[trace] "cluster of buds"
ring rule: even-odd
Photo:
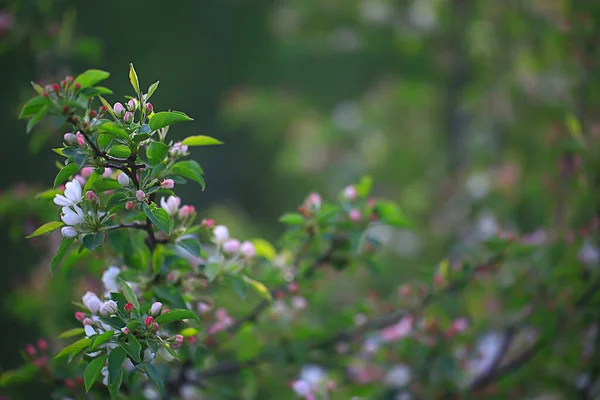
[[[119,102],[115,103],[113,106],[113,111],[115,116],[127,123],[132,123],[135,118],[135,113],[142,109],[139,100],[134,97],[127,102],[126,106]],[[143,106],[143,112],[150,115],[153,111],[153,107],[151,103],[145,103]]]
[[[227,312],[224,308],[218,308],[215,313],[215,318],[216,322],[208,329],[208,334],[213,335],[230,327],[234,322]]]
[[[229,231],[227,227],[223,225],[216,225],[213,230],[213,241],[222,249],[225,254],[232,256],[242,256],[244,259],[248,260],[252,258],[256,255],[256,249],[253,243],[249,241],[242,242],[238,239],[230,237]]]
[[[99,211],[98,208],[100,201],[96,193],[92,191],[87,191],[84,197],[82,186],[79,179],[76,178],[66,184],[64,190],[63,194],[56,194],[53,201],[57,205],[61,207],[61,219],[66,225],[60,230],[63,236],[69,238],[75,237],[79,234],[99,226],[107,216],[104,212]]]
[[[313,214],[317,213],[321,210],[323,201],[321,195],[314,192],[309,194],[302,205],[298,207],[298,212],[308,218]]]
[[[74,95],[81,89],[81,83],[77,82],[74,83],[73,77],[68,76],[59,83],[54,83],[46,85],[43,89],[41,94],[45,97],[53,101],[56,101],[62,98],[70,99]],[[66,104],[63,111],[67,113],[71,110]]]
[[[33,362],[36,367],[41,368],[48,364],[48,357],[47,353],[49,348],[47,340],[43,338],[41,338],[36,341],[36,344],[27,344],[24,349],[27,358]]]
[[[169,154],[174,158],[178,158],[189,154],[188,151],[188,146],[184,145],[180,142],[175,142],[177,143],[174,143],[169,151]]]

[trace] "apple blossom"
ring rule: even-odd
[[[150,363],[154,360],[155,356],[155,353],[154,353],[148,348],[144,350],[143,357],[143,362],[146,363]]]
[[[117,278],[121,271],[118,267],[114,266],[110,266],[102,275],[102,281],[105,288],[108,293],[115,292],[119,292],[119,285],[117,281]]]
[[[152,113],[153,109],[153,105],[149,102],[145,104],[145,109],[147,113]]]
[[[130,179],[127,174],[123,173],[120,173],[117,178],[119,184],[124,187],[129,186],[130,182]]]
[[[144,201],[146,198],[146,193],[142,190],[137,190],[136,193],[136,199],[139,201]]]
[[[101,305],[100,310],[100,314],[104,316],[108,316],[116,314],[117,310],[118,310],[118,306],[116,302],[112,300],[108,300]]]
[[[74,313],[75,318],[79,321],[83,321],[85,317],[85,314],[83,312],[79,311],[78,311]]]
[[[100,200],[96,193],[94,191],[88,190],[86,193],[85,198],[89,201],[98,204],[100,203]]]
[[[66,238],[73,238],[77,236],[79,234],[78,233],[73,227],[69,226],[64,226],[66,227],[61,228],[61,234]]]
[[[177,142],[171,147],[170,152],[171,156],[175,157],[180,156],[186,155],[188,150],[188,146],[186,145],[182,145],[181,142]]]
[[[178,212],[181,203],[181,199],[179,197],[173,196],[169,196],[165,202],[165,198],[161,198],[160,203],[162,208],[170,215],[176,215]]]
[[[131,210],[135,208],[135,203],[131,202],[133,201],[128,201],[125,206],[126,210]]]
[[[126,122],[133,122],[134,118],[134,113],[127,111],[122,119]]]
[[[133,112],[138,109],[139,104],[137,99],[133,98],[129,100],[127,104],[128,110]]]
[[[90,291],[86,292],[82,298],[82,302],[86,308],[88,308],[92,314],[96,314],[100,309],[103,303],[102,302],[95,293],[94,293]]]
[[[123,117],[123,116],[125,112],[125,107],[119,102],[118,102],[114,104],[113,109],[114,112],[116,116],[120,118]]]
[[[68,206],[74,206],[80,203],[83,199],[82,186],[77,180],[73,180],[65,185],[64,195],[58,194],[56,195],[53,200],[55,204],[63,207]]]
[[[174,183],[173,179],[165,179],[160,183],[160,187],[164,189],[171,189],[174,187]]]
[[[77,136],[72,133],[65,133],[63,137],[63,139],[66,144],[73,145],[77,143]]]
[[[186,218],[195,213],[195,207],[190,205],[185,205],[181,207],[178,214],[181,219]]]
[[[361,220],[361,214],[359,210],[357,209],[353,209],[349,211],[349,216],[351,220],[356,222]]]
[[[223,250],[225,253],[232,254],[239,252],[240,248],[240,241],[237,239],[232,238],[227,240],[223,243]]]
[[[125,304],[124,308],[126,312],[130,313],[132,312],[134,308],[133,304],[128,302],[128,303]]]
[[[343,192],[345,200],[346,199],[352,201],[357,199],[358,194],[356,189],[355,186],[351,185],[345,188]]]
[[[162,307],[162,303],[158,302],[154,302],[151,306],[149,312],[149,314],[154,315],[158,315]]]
[[[249,241],[245,241],[241,244],[240,248],[240,252],[248,259],[254,257],[256,254],[256,249],[253,243]]]
[[[146,327],[150,327],[153,323],[154,322],[154,318],[151,316],[149,316],[145,318],[144,323]]]
[[[79,132],[77,132],[76,135],[77,140],[77,144],[80,146],[84,146],[85,144],[85,138],[83,134]]]
[[[62,213],[61,218],[64,223],[71,226],[78,225],[84,222],[85,216],[84,212],[81,208],[77,206],[73,206],[72,208],[68,207],[62,207]]]
[[[214,227],[213,233],[215,241],[218,244],[222,244],[227,240],[229,239],[229,232],[227,227],[223,225],[219,225]]]

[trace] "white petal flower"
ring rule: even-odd
[[[94,328],[90,325],[86,325],[84,328],[85,333],[87,337],[93,336],[93,335],[97,334],[97,333]]]
[[[321,367],[313,365],[304,366],[300,372],[300,379],[305,382],[309,384],[313,389],[319,387],[326,377],[325,371]]]
[[[166,201],[162,197],[160,203],[162,208],[170,215],[176,215],[178,212],[181,203],[181,199],[179,197],[173,196],[169,196]]]
[[[104,316],[108,316],[116,314],[117,310],[118,310],[118,306],[116,302],[112,300],[108,300],[101,305],[100,310],[100,314]]]
[[[73,226],[78,225],[84,222],[85,215],[82,209],[76,205],[72,208],[68,207],[62,207],[62,213],[61,218],[65,224]]]
[[[411,378],[411,371],[406,365],[402,364],[397,364],[387,373],[384,379],[384,383],[392,387],[399,388],[406,386],[409,382]]]
[[[225,253],[232,254],[238,253],[240,249],[240,241],[237,239],[227,239],[223,244],[223,250]]]
[[[229,232],[227,227],[223,225],[219,225],[214,227],[213,233],[215,240],[216,244],[222,244],[227,240],[229,239]]]
[[[65,187],[64,196],[75,204],[80,203],[83,199],[82,189],[81,184],[76,180],[67,183]]]
[[[64,226],[66,227],[61,228],[61,233],[64,237],[69,238],[74,238],[76,235],[77,237],[77,232],[73,227],[69,226]]]
[[[300,396],[304,397],[309,396],[312,392],[310,385],[305,381],[303,380],[297,380],[292,383],[292,388],[297,395]]]
[[[89,309],[92,314],[96,314],[100,309],[103,303],[102,302],[95,293],[89,291],[82,297],[82,301],[85,306]]]
[[[61,206],[73,206],[74,204],[73,202],[64,196],[60,194],[57,194],[53,200],[56,205]]]
[[[114,266],[110,266],[102,275],[102,281],[104,285],[106,292],[110,293],[119,291],[119,286],[117,282],[117,278],[121,271],[118,267]]]
[[[106,366],[102,368],[101,373],[103,375],[103,379],[102,383],[106,386],[108,386],[108,375],[109,375],[108,371],[108,367]]]
[[[154,353],[148,348],[144,350],[143,357],[143,362],[146,363],[150,363],[154,360],[155,356],[155,353]]]

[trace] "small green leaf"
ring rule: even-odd
[[[108,78],[110,75],[109,73],[101,70],[91,69],[86,71],[80,75],[74,80],[74,84],[80,83],[82,89],[93,86],[102,81]]]
[[[123,294],[128,302],[132,304],[136,310],[139,310],[140,305],[138,301],[137,297],[134,292],[130,285],[124,280],[120,278],[118,278],[118,280],[120,284],[123,291]]]
[[[140,362],[141,360],[140,354],[141,352],[141,345],[135,336],[130,334],[127,338],[127,342],[129,347],[133,352],[133,353],[136,357],[135,358],[136,361]]]
[[[370,193],[372,188],[373,182],[373,181],[372,177],[368,176],[364,176],[359,183],[355,185],[355,188],[359,197],[363,198],[368,196]]]
[[[197,162],[193,160],[188,160],[175,163],[170,169],[170,173],[183,176],[183,177],[191,179],[200,184],[203,190],[205,187],[205,182],[203,176],[203,170]]]
[[[267,300],[272,302],[272,296],[269,290],[262,283],[251,278],[247,276],[243,275],[243,280],[248,284],[255,289],[257,293]]]
[[[114,145],[109,148],[108,153],[110,155],[114,157],[121,158],[128,158],[131,153],[131,151],[129,147],[122,145]]]
[[[199,320],[196,314],[188,310],[172,310],[157,317],[155,319],[156,322],[161,325],[176,321],[179,321],[185,319],[192,319]]]
[[[101,232],[96,232],[98,233],[92,233],[87,235],[83,237],[82,242],[85,247],[89,250],[92,251],[99,247],[103,245],[105,237],[105,233]]]
[[[112,106],[101,96],[98,96],[102,104],[107,108],[109,113],[114,119],[118,119],[116,115],[113,110]]]
[[[149,123],[150,128],[154,131],[162,128],[180,122],[190,121],[194,120],[182,112],[176,111],[170,112],[160,112],[153,115],[150,120]]]
[[[147,152],[146,152],[149,164],[152,166],[159,164],[163,161],[166,156],[168,152],[168,146],[161,142],[152,142],[148,147]]]
[[[151,380],[156,384],[160,394],[161,398],[165,398],[165,391],[164,384],[161,379],[153,365],[149,364],[147,364],[142,367],[147,373]]]
[[[169,215],[163,208],[158,208],[152,203],[153,209],[145,203],[143,203],[143,208],[146,215],[159,229],[168,234],[170,234],[170,219]]]
[[[23,119],[27,117],[35,115],[40,112],[40,110],[46,106],[50,106],[51,104],[50,100],[43,96],[38,96],[33,98],[26,102],[21,111],[18,119]]]
[[[72,163],[67,165],[60,170],[57,175],[55,179],[53,188],[56,189],[56,187],[68,179],[79,171],[79,167],[75,164]]]
[[[263,239],[253,239],[252,242],[256,250],[256,256],[263,257],[271,262],[276,256],[276,250],[272,244],[267,241]]]
[[[32,81],[30,83],[35,91],[40,95],[43,95],[44,91],[44,88],[40,85]]]
[[[158,81],[154,83],[148,88],[148,92],[145,98],[146,101],[148,101],[153,94],[155,92],[159,85],[159,81]]]
[[[385,201],[378,201],[375,207],[376,212],[380,219],[387,224],[397,228],[410,227],[411,225],[400,209],[397,205],[391,202]]]
[[[132,86],[136,93],[140,96],[140,89],[138,77],[136,72],[132,63],[130,65],[129,75],[129,79]]]
[[[98,87],[90,87],[79,91],[79,95],[84,96],[89,98],[101,95],[109,95],[113,94],[112,90],[109,89],[105,87],[96,86]]]
[[[201,248],[199,241],[194,237],[186,237],[188,238],[183,238],[177,241],[177,244],[191,254],[197,257],[199,257],[200,256]]]
[[[158,244],[154,250],[152,257],[153,261],[153,270],[154,274],[159,274],[162,268],[162,266],[164,262],[165,257],[164,250],[164,246],[160,244]]]
[[[36,229],[33,233],[26,237],[26,238],[30,238],[42,235],[50,232],[53,231],[58,228],[63,227],[64,223],[60,221],[52,221],[43,225]]]
[[[220,145],[224,143],[210,136],[198,135],[196,136],[191,136],[186,138],[182,141],[182,145],[193,146],[203,146]]]
[[[103,192],[109,190],[115,190],[121,188],[121,186],[118,182],[117,180],[110,178],[98,178],[92,185],[92,189],[97,192]]]
[[[29,134],[33,129],[41,120],[48,112],[50,110],[50,106],[46,105],[41,108],[28,122],[26,126],[26,133]]]
[[[102,344],[103,344],[108,341],[113,337],[114,333],[114,331],[110,330],[111,331],[106,331],[101,334],[97,337],[92,345],[91,350],[95,350],[96,349]]]
[[[75,328],[62,332],[59,336],[58,334],[58,338],[62,339],[64,338],[68,338],[76,336],[83,335],[85,332],[83,328]]]
[[[113,122],[111,121],[103,124],[99,126],[98,131],[101,132],[105,132],[114,135],[120,139],[124,140],[129,141],[130,137],[128,133],[123,129]]]
[[[243,278],[238,275],[232,275],[228,277],[230,278],[231,283],[234,290],[240,297],[240,298],[244,299],[246,295],[246,284]]]
[[[109,385],[108,386],[109,392],[111,396],[111,399],[118,399],[120,394],[119,390],[122,383],[123,377],[123,370],[119,367],[115,380],[111,382],[109,381]],[[109,373],[109,380],[110,380],[110,371]]]
[[[209,281],[210,282],[212,282],[217,276],[220,273],[221,269],[221,265],[218,263],[208,263],[210,264],[206,264],[204,269],[204,273]]]
[[[107,354],[102,354],[91,361],[87,366],[84,372],[84,382],[86,394],[89,391],[99,376],[101,371],[104,366],[107,359]]]
[[[305,221],[305,217],[302,215],[298,213],[287,213],[285,214],[279,218],[279,222],[286,224],[293,225],[304,225]]]
[[[51,261],[51,270],[50,268],[51,275],[60,263],[69,248],[73,242],[74,242],[75,238],[64,238],[61,242],[58,249],[56,254]]]
[[[66,355],[75,355],[82,351],[83,349],[88,347],[92,339],[88,338],[83,338],[62,349],[54,358],[56,359]]]

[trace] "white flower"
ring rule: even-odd
[[[476,352],[475,357],[468,361],[467,366],[467,371],[471,378],[472,379],[486,372],[492,365],[501,350],[503,341],[503,336],[500,334],[495,332],[491,332],[482,337],[478,342],[476,346]]]
[[[176,215],[180,206],[182,200],[178,197],[173,196],[169,196],[166,201],[162,197],[160,203],[162,208],[170,215]]]
[[[117,282],[117,278],[121,271],[118,267],[114,266],[110,266],[102,275],[102,281],[105,288],[108,293],[115,292],[119,292],[119,286]]]
[[[72,238],[76,236],[77,236],[77,232],[73,227],[69,226],[64,226],[66,227],[61,228],[61,233],[64,237],[68,238]]]
[[[296,394],[300,396],[305,397],[309,396],[312,392],[310,385],[306,382],[302,380],[297,380],[292,383],[292,388]]]
[[[120,173],[117,178],[119,184],[124,187],[129,186],[130,182],[130,180],[126,173]]]
[[[160,394],[153,388],[149,386],[148,386],[143,389],[143,395],[146,400],[160,400]]]
[[[357,197],[358,196],[356,188],[352,185],[345,187],[343,194],[344,192],[344,197],[348,200],[355,200]]]
[[[240,249],[240,241],[237,239],[227,239],[223,244],[223,251],[226,253],[232,254],[237,253]]]
[[[97,333],[94,328],[90,325],[86,325],[84,328],[85,333],[87,337],[90,337],[97,334]]]
[[[104,366],[101,371],[101,373],[103,376],[103,378],[102,383],[106,386],[108,386],[108,367],[106,366]]]
[[[227,227],[223,225],[219,225],[214,227],[213,233],[215,240],[216,244],[223,244],[228,238],[229,240],[229,232]]]
[[[85,214],[81,208],[77,206],[71,206],[74,208],[66,207],[62,207],[62,213],[61,218],[64,223],[71,226],[78,225],[84,222]]]
[[[321,367],[313,365],[304,366],[300,372],[300,379],[305,382],[309,384],[312,388],[316,388],[320,386],[324,381],[326,377],[325,371]]]
[[[158,351],[157,350],[157,355],[161,358],[167,362],[170,362],[175,359],[174,358],[164,347],[160,347]]]
[[[118,309],[118,306],[116,302],[112,300],[108,300],[101,305],[100,310],[99,310],[101,315],[106,316],[117,314],[116,313]]]
[[[182,385],[179,391],[180,396],[182,400],[201,400],[201,395],[199,390],[193,385],[189,384],[184,384],[186,385]]]
[[[148,348],[144,350],[143,357],[143,362],[146,363],[151,363],[154,359],[156,355]]]
[[[80,183],[75,179],[72,181],[67,183],[65,187],[64,195],[57,194],[54,199],[54,203],[60,206],[73,206],[79,203],[83,200],[82,188]]]
[[[158,302],[154,302],[151,306],[150,311],[149,309],[149,314],[152,315],[156,316],[160,311],[162,307],[162,303]]]
[[[240,248],[240,252],[247,258],[251,258],[255,256],[256,254],[256,249],[254,245],[249,241],[245,241],[241,244]]]
[[[387,373],[384,379],[384,383],[390,386],[395,388],[399,388],[403,387],[407,385],[411,378],[411,371],[406,365],[402,364],[397,364]]]
[[[92,314],[96,314],[100,309],[101,305],[102,307],[102,302],[95,293],[89,291],[82,297],[82,301],[85,306],[89,309]]]

